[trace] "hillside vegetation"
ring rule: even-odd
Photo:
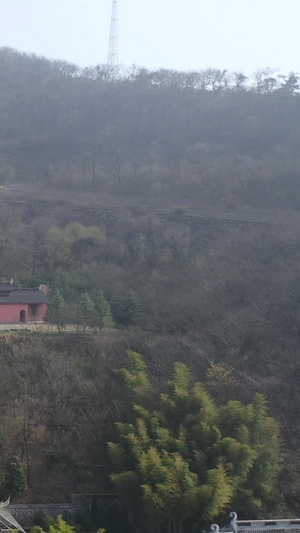
[[[190,73],[136,69],[120,73],[113,82],[102,67],[80,70],[76,66],[0,49],[0,169],[0,278],[24,287],[47,283],[52,304],[47,319],[60,327],[58,334],[0,333],[0,350],[3,392],[0,410],[2,491],[4,496],[10,486],[19,501],[63,501],[73,492],[100,493],[114,490],[111,478],[121,495],[120,475],[133,471],[129,517],[139,525],[135,510],[143,508],[143,517],[158,513],[156,526],[149,522],[149,531],[178,531],[187,523],[197,531],[234,506],[246,518],[297,515],[299,498],[300,376],[300,232],[299,228],[300,186],[300,99],[297,75],[278,76],[269,70],[257,72],[250,81],[242,74],[212,69]],[[152,478],[149,483],[141,466],[147,455],[151,469],[156,460],[158,477],[169,467],[175,476],[167,491]],[[190,494],[190,516],[171,525],[165,506],[176,509],[178,500]],[[119,377],[131,374],[131,385],[142,378],[152,391],[150,404]],[[135,375],[126,359],[127,350],[143,354],[139,364],[147,376]],[[122,446],[125,456],[118,466],[108,457],[107,442]],[[252,435],[256,415],[272,429],[270,434]],[[217,481],[224,489],[215,505],[210,495]],[[77,324],[80,333],[63,333],[66,323]],[[273,442],[268,460],[263,454],[268,439]],[[201,401],[211,409],[198,419]],[[26,471],[28,490],[23,490],[22,464]],[[203,512],[193,515],[195,504],[201,500]],[[147,501],[141,499],[144,486],[150,487]],[[224,413],[231,421],[226,429],[221,421]],[[188,367],[182,379],[175,372]],[[207,457],[200,456],[206,445]]]
[[[61,200],[78,191],[92,191],[98,200],[106,194],[130,197],[141,197],[153,202],[177,201],[195,206],[213,204],[224,209],[235,209],[241,206],[299,208],[300,197],[298,180],[299,162],[298,150],[300,135],[298,125],[300,116],[298,76],[294,73],[278,76],[270,69],[258,71],[250,81],[243,73],[230,73],[225,70],[211,69],[187,73],[163,70],[153,72],[136,68],[119,73],[114,82],[110,81],[105,68],[100,66],[82,70],[71,64],[23,54],[5,48],[0,50],[1,82],[0,136],[1,172],[1,183],[19,182],[34,185],[33,193],[41,186],[60,192]]]

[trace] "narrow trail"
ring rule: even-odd
[[[73,202],[66,203],[59,200],[55,200],[51,199],[47,200],[36,199],[30,200],[8,199],[2,197],[1,201],[7,204],[18,206],[28,206],[45,208],[50,207],[62,208],[67,207],[76,210],[94,211],[123,213],[129,211],[137,215],[151,214],[178,220],[212,220],[243,225],[243,224],[272,225],[277,225],[281,223],[280,221],[269,218],[271,217],[251,218],[247,216],[235,215],[229,213],[225,215],[218,215],[212,211],[199,208],[187,208],[187,213],[180,214],[170,210],[170,207],[160,204],[156,205],[127,200],[121,205],[116,205],[108,203],[88,204]],[[201,209],[201,213],[198,212]]]

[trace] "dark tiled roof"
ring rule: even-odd
[[[14,531],[25,533],[24,529],[21,526],[12,515],[9,508],[10,498],[8,498],[8,500],[4,502],[0,502],[0,531],[3,531],[8,532],[13,530]]]
[[[11,283],[0,283],[0,291],[11,291],[13,287]]]
[[[18,289],[14,288],[9,292],[5,294],[1,291],[1,285],[0,288],[0,304],[6,303],[9,304],[16,303],[33,304],[48,303],[47,297],[43,291],[38,288],[28,289]]]
[[[10,511],[8,506],[0,508],[0,531],[17,531],[25,533],[24,530],[12,515]]]

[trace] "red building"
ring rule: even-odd
[[[46,314],[48,301],[47,296],[47,285],[41,285],[37,288],[20,289],[14,287],[12,279],[9,283],[0,283],[0,324],[9,324],[37,322],[43,322]]]

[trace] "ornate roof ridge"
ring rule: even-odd
[[[231,512],[230,514],[231,520],[229,525],[220,529],[218,524],[212,524],[210,528],[213,532],[217,533],[222,532],[227,532],[238,533],[244,531],[270,531],[279,530],[283,531],[290,530],[298,530],[300,533],[300,518],[270,519],[248,520],[238,520],[236,512]]]
[[[9,505],[10,503],[10,495],[6,501],[4,501],[0,502],[0,508],[3,507],[5,507]]]

